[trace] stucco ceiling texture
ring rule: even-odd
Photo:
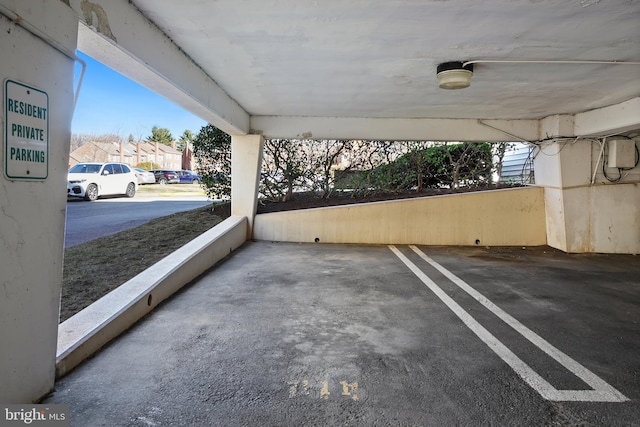
[[[450,61],[493,60],[575,60],[640,61],[640,1],[634,0],[394,0],[332,0],[312,1],[290,0],[133,0],[134,4],[178,45],[213,79],[251,115],[333,117],[534,119],[556,114],[571,114],[625,101],[640,95],[640,66],[617,64],[562,64],[476,63],[471,87],[461,90],[438,89],[435,69],[439,63]]]

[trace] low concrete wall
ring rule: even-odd
[[[158,304],[211,267],[245,242],[248,228],[247,218],[235,216],[227,219],[166,257],[59,325],[56,364],[56,377],[64,375],[111,340],[116,337],[153,309]]]
[[[382,244],[467,245],[504,246],[536,246],[546,244],[544,189],[537,187],[520,188],[459,194],[402,200],[264,214],[257,215],[254,224],[253,238],[260,240],[302,242]]]

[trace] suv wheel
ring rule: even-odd
[[[133,183],[129,183],[126,190],[126,197],[130,198],[134,197],[136,191],[135,190],[135,184]]]
[[[84,199],[88,201],[93,201],[97,200],[98,196],[98,189],[96,185],[97,184],[89,184],[86,189]]]

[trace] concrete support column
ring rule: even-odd
[[[74,61],[71,57],[76,48],[78,16],[61,1],[39,0],[0,0],[0,82],[2,86],[2,106],[0,110],[1,140],[0,167],[0,403],[31,403],[51,391],[54,385],[56,351],[62,276],[66,202],[66,180],[69,157],[70,134],[74,94]],[[15,130],[22,126],[31,126],[37,129],[37,133],[21,137]],[[36,105],[36,113],[29,114],[24,105]],[[37,153],[37,157],[29,156],[28,152]],[[28,154],[18,156],[18,150]]]
[[[588,141],[558,139],[545,142],[536,154],[534,167],[536,184],[545,187],[545,197],[547,242],[551,246],[567,252],[588,252],[588,195],[583,194],[589,183],[591,162],[591,147]],[[546,117],[541,122],[541,134],[547,137],[556,136],[573,135],[573,116],[556,116]]]
[[[630,172],[619,183],[613,183],[606,180],[602,173],[602,140],[590,139],[578,139],[567,137],[554,139],[542,146],[535,159],[535,176],[536,184],[545,187],[545,198],[547,243],[551,246],[569,253],[640,253],[640,187],[637,180],[640,175],[640,168]],[[553,116],[542,120],[542,135],[552,136],[573,135],[573,118],[569,116]]]
[[[536,184],[545,186],[545,197],[547,240],[549,245],[567,252],[590,252],[589,233],[589,194],[588,189],[591,160],[591,142],[582,140],[573,142],[561,141],[553,141],[544,145],[536,157],[534,166]]]
[[[262,135],[245,135],[241,136],[232,136],[231,147],[231,161],[232,165],[231,182],[231,215],[242,216],[247,217],[249,225],[247,239],[251,238],[252,234],[254,218],[257,210],[258,190],[262,161],[263,146],[264,140]]]

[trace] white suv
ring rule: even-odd
[[[68,172],[68,179],[67,192],[68,196],[77,197],[82,197],[86,200],[92,201],[96,200],[99,196],[110,195],[124,195],[128,197],[134,197],[138,187],[138,183],[137,178],[134,172],[128,165],[119,163],[80,163],[73,166]]]

